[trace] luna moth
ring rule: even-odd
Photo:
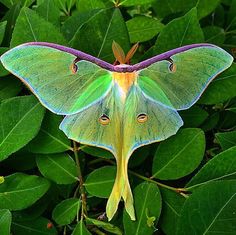
[[[10,50],[1,56],[1,61],[5,68],[20,79],[34,94],[47,109],[56,114],[65,116],[59,127],[69,138],[82,144],[99,147],[108,150],[114,155],[117,165],[117,173],[114,185],[106,206],[106,213],[110,221],[117,210],[119,202],[123,197],[126,211],[134,221],[135,219],[135,212],[133,204],[133,198],[128,178],[128,161],[132,153],[141,146],[164,140],[176,133],[183,123],[178,111],[190,108],[199,98],[210,82],[220,73],[230,67],[233,61],[232,56],[222,49],[214,45],[208,44],[193,44],[174,49],[133,65],[124,64],[114,65],[80,51],[60,45],[43,42],[30,42],[18,46]]]

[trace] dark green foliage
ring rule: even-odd
[[[87,146],[74,146],[58,128],[63,117],[55,115],[45,110],[23,85],[0,65],[0,235],[38,235],[43,234],[54,235],[58,234],[69,235],[111,234],[162,235],[187,235],[236,234],[236,71],[236,63],[232,67],[216,78],[208,87],[197,104],[188,110],[180,112],[185,124],[176,135],[162,142],[138,149],[129,160],[129,176],[134,197],[137,221],[133,222],[126,213],[121,202],[118,212],[112,221],[108,223],[105,214],[105,205],[112,188],[116,171],[114,157],[107,151]],[[131,62],[135,63],[160,53],[183,45],[202,42],[213,43],[236,55],[236,0],[73,0],[0,0],[0,54],[15,46],[25,42],[34,41],[54,42],[81,50],[111,63],[115,61],[112,51],[113,40],[120,44],[127,54],[133,43],[140,42],[139,48]],[[73,152],[79,148],[78,155]]]

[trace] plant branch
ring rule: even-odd
[[[141,175],[135,172],[129,170],[130,173],[135,176],[139,178],[152,183],[157,184],[157,185],[165,188],[176,192],[185,197],[187,192],[188,191],[184,188],[177,188],[170,186],[164,184],[156,181],[147,177]]]
[[[81,170],[81,168],[78,154],[79,148],[78,149],[77,144],[74,140],[73,142],[73,146],[75,159],[77,167],[77,172],[79,180],[79,184],[75,191],[74,196],[76,196],[79,190],[81,194],[82,206],[81,219],[83,219],[87,214],[87,208],[86,197],[84,185],[83,178]]]

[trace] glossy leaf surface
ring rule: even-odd
[[[76,216],[80,208],[80,200],[76,198],[70,198],[61,202],[55,207],[53,211],[52,216],[54,220],[57,224],[64,225],[70,224],[74,219]]]
[[[83,222],[84,221],[79,221],[74,230],[73,231],[72,235],[91,235],[91,234],[87,229]]]
[[[163,24],[159,22],[159,21],[149,17],[142,16],[138,16],[134,18],[133,18],[130,20],[126,22],[126,23],[129,33],[131,43],[140,42],[146,41],[149,40],[159,33],[162,29],[163,28]]]
[[[60,153],[62,154],[42,155],[38,156],[36,160],[37,161],[37,165],[40,171],[45,177],[50,179],[59,184],[70,184],[75,182],[78,180],[76,166],[74,161],[69,155],[65,153]]]
[[[177,229],[177,235],[183,235],[191,233],[201,234],[208,235],[213,233],[226,234],[232,234],[235,232],[236,226],[234,213],[236,208],[236,180],[226,181],[213,182],[206,185],[197,189],[185,203],[181,212],[181,216],[178,222]],[[194,220],[191,218],[195,218]]]
[[[212,181],[221,180],[231,179],[235,179],[236,177],[236,161],[234,155],[235,157],[236,152],[236,148],[235,146],[231,148],[225,151],[224,151],[217,155],[206,164],[204,166],[188,183],[186,186],[188,188],[194,188],[203,185]]]
[[[0,230],[2,235],[8,235],[10,234],[10,230],[11,224],[12,216],[10,211],[6,209],[2,209],[1,211],[0,209]]]
[[[181,130],[174,136],[159,145],[155,154],[153,165],[153,177],[164,180],[177,179],[182,177],[190,173],[199,165],[202,160],[204,154],[205,148],[205,137],[203,131],[200,129],[187,129],[189,128]]]
[[[104,198],[108,198],[110,193],[111,193],[112,187],[112,186],[114,183],[114,182],[116,171],[115,167],[107,166],[95,170],[89,175],[88,176],[84,184],[86,189],[90,194],[95,196]]]
[[[5,177],[5,181],[0,186],[0,208],[3,209],[7,208],[13,210],[20,210],[28,207],[34,203],[41,197],[46,193],[49,188],[50,184],[49,183],[46,179],[36,176],[27,175],[22,173],[16,173],[9,176]]]
[[[27,8],[22,8],[16,22],[15,28],[12,36],[11,43],[11,47],[13,47],[25,42],[36,41],[49,41],[57,43],[66,43],[65,39],[64,38],[56,27],[42,18],[38,16],[38,14],[31,10]]]
[[[32,96],[24,96],[20,97],[17,97],[5,100],[0,105],[0,114],[1,112],[0,121],[0,160],[7,158],[11,154],[15,152],[27,144],[31,140],[33,139],[38,132],[44,115],[44,110],[39,102]]]
[[[183,16],[172,21],[166,25],[160,33],[157,39],[156,43],[154,47],[154,53],[156,54],[181,46],[193,43],[197,43],[203,41],[203,33],[200,27],[197,15],[197,10],[194,8],[187,13]]]
[[[40,130],[37,136],[31,141],[27,147],[28,150],[33,153],[45,154],[58,153],[66,151],[70,149],[71,149],[70,142],[64,134],[63,132],[58,129],[58,127],[63,118],[60,117],[50,113],[46,113]]]

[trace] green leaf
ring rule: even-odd
[[[113,3],[109,1],[97,0],[80,0],[76,2],[76,6],[79,12],[80,13],[90,11],[96,9],[101,9],[112,7]]]
[[[22,4],[20,5],[30,6],[32,4],[33,0],[0,0],[0,2],[6,6],[6,7],[10,8],[14,5],[18,3]]]
[[[128,7],[133,6],[141,5],[145,4],[149,4],[153,2],[155,0],[122,0],[118,1],[121,3],[119,5]]]
[[[192,1],[186,0],[167,0],[169,1],[163,0],[155,0],[157,1],[153,2],[153,6],[156,13],[159,18],[163,18],[169,15],[177,13],[181,13],[184,14],[192,8],[196,6],[198,0],[190,0]]]
[[[116,167],[109,166],[105,166],[95,170],[91,173],[88,176],[84,184],[84,185],[86,189],[89,193],[90,194],[94,196],[104,198],[108,198],[112,190],[113,185],[115,180],[116,172]]]
[[[236,8],[236,1],[234,0],[232,0],[231,3],[230,8],[228,14],[227,20],[229,29],[231,29],[235,28],[236,24],[236,18],[235,14]]]
[[[216,9],[217,5],[218,6],[220,2],[220,0],[198,0],[197,4],[196,8],[197,6],[198,18],[200,19],[206,16]]]
[[[189,44],[203,42],[204,40],[203,32],[202,31],[198,21],[197,12],[196,8],[191,9],[187,14],[182,17],[173,20],[165,26],[161,32],[160,33],[155,44],[153,53],[157,54],[167,51],[174,48]]]
[[[156,11],[158,16],[162,18],[167,16],[171,14],[174,14],[179,13],[184,14],[192,8],[195,7],[197,8],[198,18],[200,19],[206,16],[214,10],[219,4],[220,0],[190,0],[192,1],[186,0],[167,0],[169,1],[163,0],[156,0],[156,3],[154,4],[155,10]]]
[[[153,162],[153,167],[152,174],[153,172],[153,177],[164,180],[177,179],[189,174],[199,165],[204,155],[205,147],[205,138],[204,133],[201,129],[193,128],[188,128],[184,129],[181,129],[175,136],[171,137],[163,142],[160,143],[155,154]]]
[[[36,12],[47,21],[52,23],[57,26],[60,26],[60,11],[56,4],[55,5],[55,0],[45,0],[36,8]]]
[[[180,212],[185,201],[185,198],[176,192],[170,190],[163,187],[159,189],[161,189],[162,202],[162,210],[160,220],[160,225],[163,231],[168,235],[170,235],[175,234],[176,230],[177,222],[180,216]]]
[[[13,214],[14,222],[19,221],[17,222],[26,221],[31,221],[38,218],[39,217],[46,211],[47,207],[51,206],[50,207],[50,211],[52,203],[54,206],[54,200],[57,200],[58,194],[55,189],[54,185],[51,185],[51,187],[49,189],[39,200],[29,207],[25,209],[17,211],[14,211]]]
[[[32,175],[28,175],[21,173],[16,173],[6,177],[4,183],[0,185],[0,209],[20,210],[28,207],[34,203],[46,193],[49,188],[50,185],[48,181],[44,178]]]
[[[214,157],[204,165],[196,175],[190,180],[186,186],[189,190],[193,189],[194,188],[216,180],[231,179],[236,179],[236,163],[235,159],[236,153],[236,147],[233,147],[229,149],[220,153]]]
[[[206,26],[208,27],[204,27],[203,30],[205,38],[205,42],[210,43],[217,44],[215,45],[220,45],[224,43],[225,39],[225,32],[223,28],[216,26]]]
[[[232,132],[218,133],[215,134],[216,138],[220,144],[223,150],[225,150],[231,147],[236,146],[236,131],[230,131]]]
[[[127,21],[126,23],[128,30],[130,38],[131,43],[142,42],[147,41],[151,39],[160,32],[164,25],[157,20],[153,18],[144,16],[137,16]]]
[[[16,96],[20,91],[22,87],[21,84],[21,82],[19,80],[12,76],[7,76],[0,79],[0,101]]]
[[[134,204],[136,217],[136,221],[131,221],[127,213],[124,210],[123,221],[125,232],[125,234],[148,235],[152,235],[154,231],[155,227],[155,224],[158,222],[161,211],[161,208],[162,204],[160,192],[156,184],[144,182],[137,186],[134,190]],[[154,219],[153,220],[153,225],[149,224],[150,218]]]
[[[20,96],[22,97],[17,97],[5,100],[0,104],[0,114],[1,112],[0,119],[0,160],[7,158],[11,154],[15,152],[27,144],[31,140],[33,139],[38,132],[44,115],[44,109],[36,99],[35,97],[31,96]]]
[[[208,117],[208,113],[203,109],[198,106],[194,105],[196,106],[194,106],[187,110],[180,111],[180,114],[184,122],[184,127],[197,127],[201,125],[206,119]]]
[[[85,146],[81,146],[81,150],[86,153],[93,156],[97,157],[106,158],[113,158],[113,157],[112,153],[104,149],[99,148],[90,146],[83,145]]]
[[[2,209],[4,210],[0,210],[0,227],[1,235],[10,235],[11,220],[12,220],[11,212],[8,210],[6,209]]]
[[[1,62],[0,65],[0,77],[1,77],[5,76],[9,74],[9,71],[4,68]],[[1,55],[7,51],[8,51],[9,48],[5,47],[0,47],[0,55]]]
[[[71,223],[75,218],[80,208],[80,200],[76,198],[69,198],[65,200],[60,202],[54,209],[52,213],[52,217],[55,222],[60,225],[66,225]]]
[[[73,231],[72,235],[91,235],[91,234],[87,229],[82,220],[81,221],[80,220]]]
[[[11,0],[0,0],[0,2],[4,5],[9,8],[14,4]]]
[[[4,21],[0,22],[0,45],[2,43],[5,32],[6,24],[7,26],[7,21]]]
[[[230,132],[232,130],[236,130],[236,113],[227,111],[225,110],[226,111],[221,113],[225,115],[220,116],[222,117],[223,116],[222,120],[221,118],[218,126],[218,130],[221,131],[226,131]],[[232,143],[230,144],[229,145],[229,146],[233,146],[233,143]],[[231,139],[235,139],[235,137],[231,137],[233,138],[229,138]]]
[[[217,112],[215,112],[209,116],[208,117],[203,123],[201,126],[201,129],[205,131],[206,132],[213,129],[214,128],[215,128],[219,121],[219,113]]]
[[[221,27],[225,27],[226,21],[225,23],[226,18],[226,14],[225,9],[223,4],[219,4],[213,13],[214,14],[214,18],[211,25],[215,25]]]
[[[6,30],[5,28],[5,33],[3,41],[3,44],[9,45],[10,41],[12,37],[12,34],[15,24],[17,18],[21,9],[21,7],[20,3],[17,3],[10,8],[5,15],[2,20],[6,20],[7,21]]]
[[[30,152],[35,153],[47,154],[64,152],[71,149],[70,142],[70,141],[65,135],[59,128],[59,126],[62,120],[62,117],[51,113],[47,112],[43,121],[42,126],[38,134],[27,146],[27,148]]]
[[[64,153],[58,153],[60,154],[45,155],[41,155],[36,158],[37,165],[39,169],[43,176],[50,179],[58,184],[70,184],[75,182],[78,180],[77,175],[77,170],[76,165],[73,159],[68,154]]]
[[[236,206],[236,180],[231,180],[229,181],[224,181],[212,182],[195,190],[194,192],[185,203],[181,212],[180,218],[178,222],[176,235],[183,235],[196,234],[201,235],[220,234],[235,234],[236,228],[236,218],[235,214]]]
[[[76,0],[55,0],[54,2],[56,6],[60,9],[62,13],[60,14],[63,14],[67,16],[69,16],[71,13],[71,9],[74,7]]]
[[[79,31],[83,26],[85,24],[91,20],[93,20],[94,17],[101,12],[101,9],[97,10],[92,10],[88,12],[82,13],[77,12],[67,19],[64,23],[61,28],[61,30],[66,39],[69,41],[73,40],[73,37],[77,34],[79,34]],[[76,43],[75,39],[74,40],[75,42],[73,43]]]
[[[60,44],[66,44],[66,42],[64,38],[57,28],[54,25],[42,18],[34,11],[24,7],[20,12],[20,13],[17,19],[15,27],[13,33],[11,43],[11,47],[17,46],[18,45],[22,43],[34,41],[43,41],[52,42]]]
[[[122,235],[122,233],[120,229],[112,224],[107,222],[102,222],[104,221],[97,220],[90,218],[86,218],[86,221],[91,223],[99,227],[104,229],[106,231],[110,233],[118,235]]]
[[[13,221],[12,224],[12,228],[13,234],[22,235],[56,235],[58,234],[54,226],[48,219],[41,217],[28,221]]]
[[[119,9],[118,8],[112,9],[103,9],[99,10],[96,14],[84,23],[80,27],[70,42],[70,46],[72,47],[93,55],[109,62],[114,62],[114,57],[112,51],[112,43],[114,39],[124,50],[126,52],[128,51],[130,46],[128,32],[123,18]]]
[[[234,97],[235,96],[236,84],[236,63],[233,63],[231,67],[220,75],[214,80],[212,81],[206,90],[203,94],[201,98],[198,102],[198,103],[203,104],[209,104],[207,105],[215,104],[227,101],[229,99]]]

